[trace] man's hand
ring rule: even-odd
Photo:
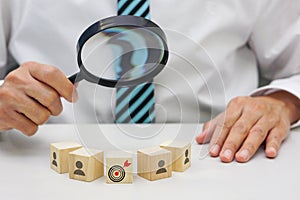
[[[7,75],[2,86],[0,88],[0,130],[17,129],[29,136],[33,135],[37,130],[39,125],[44,124],[51,115],[56,116],[62,112],[62,103],[60,97],[62,97],[71,102],[78,98],[76,91],[73,85],[60,70],[52,66],[31,62],[26,62],[17,69]]]
[[[267,157],[272,158],[277,156],[281,143],[288,135],[291,124],[298,121],[300,118],[300,99],[285,91],[280,91],[267,96],[255,97],[238,97],[232,100],[227,106],[226,111],[204,125],[203,132],[196,139],[199,144],[202,144],[210,141],[209,151],[211,156],[215,157],[219,156],[222,162],[231,162],[234,158],[239,162],[247,162],[255,153],[263,142],[266,141],[266,146],[265,153]]]

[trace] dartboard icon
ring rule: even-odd
[[[108,176],[111,181],[116,182],[121,182],[125,177],[126,173],[123,167],[122,167],[118,165],[115,165],[111,167],[108,172]]]

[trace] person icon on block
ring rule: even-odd
[[[77,161],[76,164],[77,170],[74,171],[74,174],[77,175],[81,176],[85,176],[85,173],[81,170],[83,166],[83,165],[81,161]]]
[[[57,167],[57,161],[56,163],[57,156],[55,152],[53,152],[52,156],[53,154],[53,158],[52,165],[53,165]]]
[[[165,164],[165,161],[164,160],[160,160],[158,163],[158,166],[161,168],[156,171],[157,176],[159,174],[166,173],[167,172],[166,168],[163,168]]]
[[[188,164],[189,163],[189,159],[188,156],[189,152],[188,149],[186,149],[185,154],[185,158],[184,165]]]

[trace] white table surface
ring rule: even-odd
[[[53,200],[68,199],[73,200],[114,199],[118,200],[137,199],[141,200],[172,199],[216,199],[220,200],[227,199],[233,200],[256,199],[286,199],[291,200],[300,198],[300,164],[299,160],[300,146],[300,129],[294,129],[282,146],[279,155],[276,159],[266,159],[261,148],[253,159],[245,164],[234,162],[227,164],[220,162],[219,158],[212,158],[207,155],[207,145],[197,145],[194,141],[195,135],[201,131],[201,125],[189,124],[168,124],[170,125],[132,126],[100,125],[43,125],[35,136],[28,138],[17,132],[13,131],[2,133],[0,137],[0,200]],[[49,147],[50,143],[69,140],[81,142],[85,146],[109,151],[118,149],[134,151],[139,148],[157,145],[165,140],[174,138],[182,140],[189,140],[193,143],[192,148],[192,167],[182,173],[173,173],[173,177],[152,182],[135,175],[133,184],[113,185],[105,183],[105,176],[90,183],[69,179],[67,174],[58,174],[50,168]]]

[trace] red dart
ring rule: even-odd
[[[131,164],[127,159],[124,163],[124,167],[129,167]]]

